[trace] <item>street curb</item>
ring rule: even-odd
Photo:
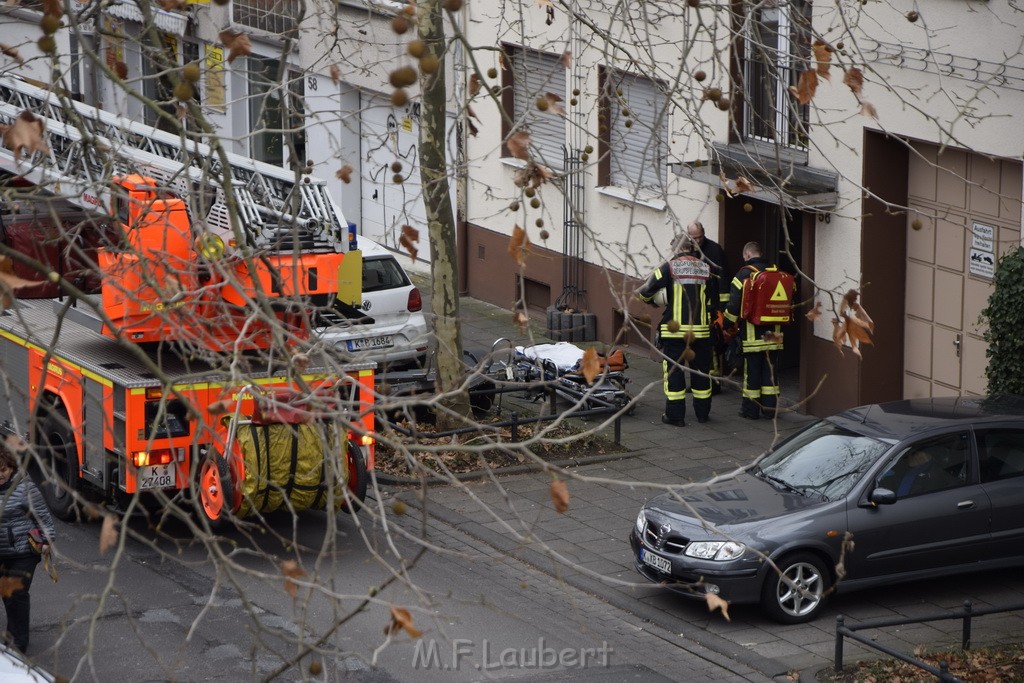
[[[646,448],[639,450],[569,458],[541,463],[528,463],[455,474],[454,478],[461,482],[470,482],[488,479],[493,476],[517,475],[544,471],[550,469],[565,469],[620,460],[644,455],[652,449]],[[378,484],[397,487],[420,486],[424,482],[420,479],[379,473],[375,473],[375,478]],[[429,477],[426,482],[429,486],[450,484],[451,480],[438,473]]]
[[[607,602],[613,607],[630,613],[648,622],[664,621],[667,616],[671,622],[671,628],[666,629],[679,634],[684,640],[677,646],[701,658],[708,659],[704,649],[741,664],[770,678],[779,678],[787,675],[791,669],[776,660],[762,656],[738,644],[700,628],[672,614],[649,606],[637,600],[630,600],[617,592],[609,592],[601,581],[579,573],[560,573],[557,578],[565,583]],[[553,560],[546,554],[528,547],[465,517],[459,513],[432,500],[431,516],[496,549],[527,564],[548,575],[552,575],[548,568]],[[407,504],[422,511],[419,500],[407,499]]]

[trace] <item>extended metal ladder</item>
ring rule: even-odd
[[[302,173],[299,180],[292,171],[227,152],[228,168],[224,169],[216,152],[209,146],[54,94],[15,78],[0,76],[0,123],[10,125],[25,110],[43,120],[49,153],[36,152],[17,160],[13,151],[0,144],[0,170],[5,170],[87,209],[102,209],[109,206],[109,177],[137,172],[154,178],[187,200],[195,227],[220,235],[228,242],[232,234],[221,174],[227,173],[241,224],[250,247],[282,253],[301,250],[305,253],[347,252],[349,226],[324,182]]]

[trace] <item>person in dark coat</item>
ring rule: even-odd
[[[725,318],[738,326],[742,346],[743,364],[743,380],[740,416],[749,419],[757,419],[763,416],[774,417],[780,392],[778,373],[783,345],[781,325],[755,325],[739,318],[741,310],[744,282],[755,272],[773,267],[771,263],[763,257],[760,245],[756,242],[748,242],[743,249],[744,263],[731,282],[729,303],[725,313]]]
[[[709,265],[697,257],[694,243],[684,233],[673,241],[674,256],[655,270],[638,292],[640,299],[650,304],[655,304],[656,295],[664,291],[664,310],[658,330],[659,347],[663,355],[664,389],[667,407],[661,421],[674,426],[685,426],[687,386],[687,373],[690,378],[690,391],[693,395],[694,412],[699,422],[704,423],[709,419],[712,395],[710,375],[712,350],[711,323],[717,313],[718,300],[717,281],[712,275]],[[688,365],[690,372],[685,371],[684,365]]]
[[[0,534],[0,577],[20,579],[20,586],[3,598],[7,619],[7,639],[21,653],[26,653],[29,643],[30,623],[30,589],[34,573],[43,553],[49,553],[49,545],[55,537],[53,520],[40,492],[34,483],[18,466],[18,462],[7,447],[0,444]],[[39,550],[33,547],[30,532],[37,534]]]

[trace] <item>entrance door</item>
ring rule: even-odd
[[[999,255],[1020,245],[1021,163],[1010,161],[993,161],[968,152],[946,148],[940,156],[937,146],[916,142],[910,156],[905,295],[904,398],[986,393],[986,348],[978,318],[992,290],[992,275]]]

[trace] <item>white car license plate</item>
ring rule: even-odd
[[[394,346],[393,336],[389,335],[376,337],[352,339],[347,342],[349,351],[356,351],[389,348]]]
[[[652,553],[651,553],[645,549],[640,549],[640,557],[643,562],[649,566],[665,574],[671,574],[671,562],[667,559]]]
[[[138,468],[137,481],[139,490],[174,488],[176,485],[176,465],[172,463],[163,465],[145,466]]]

